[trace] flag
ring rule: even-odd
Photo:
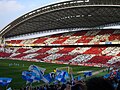
[[[120,80],[120,71],[117,71],[117,79]]]
[[[110,77],[110,74],[105,74],[107,75],[104,76],[102,77],[106,79]]]
[[[44,73],[46,69],[44,68],[39,67],[35,65],[30,65],[29,68],[29,70],[37,74],[38,77],[39,75],[40,80],[41,80],[46,83],[49,83],[49,80],[47,80],[48,76],[47,75],[45,79],[44,74]]]
[[[0,80],[0,85],[2,86],[6,86],[11,83],[12,79],[13,78],[7,78],[1,77]]]
[[[92,71],[87,71],[89,72],[84,72],[84,75],[87,76],[92,76]]]
[[[41,78],[43,78],[44,72],[46,69],[44,68],[39,67],[35,65],[30,65],[29,70],[30,71],[34,72],[35,73]]]
[[[29,68],[29,70],[37,74],[38,77],[39,75],[40,80],[45,81],[43,82],[48,83],[48,81],[43,77],[45,76],[43,76],[46,69],[44,68],[39,67],[35,65],[30,65]]]
[[[77,80],[80,81],[81,79],[80,75],[79,77],[78,75]]]
[[[22,74],[22,78],[28,82],[26,83],[32,83],[38,81],[38,83],[41,79],[37,74],[31,71],[23,71]]]
[[[47,81],[48,83],[52,82],[55,78],[55,74],[56,73],[52,72],[51,73],[44,75],[44,77]]]
[[[69,79],[69,76],[67,72],[65,71],[60,70],[62,71],[57,71],[57,76],[56,74],[55,80],[57,80],[64,83],[64,81],[65,83],[68,77]]]
[[[10,87],[6,90],[12,90],[12,88]]]
[[[30,65],[29,67],[29,71],[32,71],[38,74],[40,73],[44,75],[44,73],[46,69],[44,68],[39,67],[35,65]]]

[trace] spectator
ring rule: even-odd
[[[117,88],[117,90],[120,90],[120,81]]]
[[[85,82],[83,81],[80,81],[76,82],[76,83],[72,88],[71,90],[87,90],[87,87]]]
[[[114,90],[112,83],[108,80],[106,80],[101,77],[97,77],[89,79],[86,83],[87,87],[87,90]]]

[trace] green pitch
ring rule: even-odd
[[[13,60],[0,59],[0,77],[6,77],[13,78],[12,83],[9,83],[11,84],[7,87],[10,87],[14,90],[19,90],[19,88],[26,86],[26,80],[25,82],[22,78],[22,71],[27,70],[28,70],[28,68],[29,66],[34,64],[35,65],[39,66],[40,67],[46,68],[45,74],[49,73],[50,72],[54,72],[52,71],[59,67],[68,67],[66,66],[72,67],[74,73],[77,73],[79,71],[91,70],[96,71],[104,68],[92,67],[78,66],[68,65],[64,65],[52,64],[48,63],[36,62],[29,62],[25,61]],[[2,87],[0,85],[0,90],[1,90]],[[39,84],[41,83],[36,83]]]

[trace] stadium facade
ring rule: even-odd
[[[68,1],[54,4],[43,7],[30,12],[20,17],[12,22],[4,28],[1,30],[0,34],[1,38],[1,42],[0,57],[3,58],[8,58],[33,61],[42,62],[58,63],[65,64],[85,65],[90,66],[100,66],[119,65],[120,63],[120,30],[118,29],[103,29],[104,26],[112,26],[119,25],[120,23],[120,1],[118,0],[76,0],[74,1]],[[32,37],[29,39],[15,40],[15,37],[18,37],[28,35],[30,36],[37,33],[37,34],[52,33],[50,32],[55,33],[45,36],[37,37]],[[8,40],[9,38],[13,38],[14,36],[14,40]]]

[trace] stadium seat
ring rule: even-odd
[[[90,60],[86,61],[89,63],[93,63],[100,64],[98,63],[105,64],[113,57],[111,56],[96,56],[92,57]]]

